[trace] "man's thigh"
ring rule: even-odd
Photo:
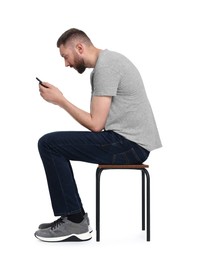
[[[94,132],[86,131],[62,131],[60,132],[55,132],[47,134],[41,138],[42,142],[49,146],[54,152],[63,156],[67,159],[70,160],[84,161],[94,163],[112,163],[112,159],[111,157],[114,149],[118,151],[121,146],[121,137],[117,134],[111,131]],[[119,148],[116,146],[119,144]]]

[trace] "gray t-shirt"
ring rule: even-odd
[[[135,66],[124,56],[118,53],[107,50],[102,50],[99,56],[95,67],[91,74],[92,96],[112,96],[112,101],[108,117],[105,126],[105,130],[111,130],[138,144],[149,151],[151,151],[157,148],[161,147],[161,142],[151,107],[144,88],[143,82],[139,73]]]

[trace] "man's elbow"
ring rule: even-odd
[[[96,125],[92,127],[91,130],[93,132],[101,132],[104,128],[104,126],[100,126]]]

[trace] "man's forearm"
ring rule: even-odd
[[[100,126],[98,126],[98,124],[91,114],[77,107],[70,102],[64,97],[60,103],[59,106],[65,110],[67,112],[79,123],[91,131],[96,132],[98,132],[102,130]]]
[[[109,112],[110,107],[112,98],[111,97],[103,96],[93,96],[91,102],[91,104],[90,113],[87,112],[77,107],[71,103],[65,98],[60,90],[54,86],[46,82],[45,83],[44,83],[46,87],[41,86],[40,84],[39,89],[41,95],[46,101],[59,106],[69,113],[75,120],[85,127],[94,132],[99,132],[103,130],[101,129],[104,129]]]

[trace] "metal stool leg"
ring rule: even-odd
[[[145,230],[145,174],[142,169],[142,230]]]
[[[101,173],[103,169],[97,168],[96,173],[96,241],[100,241],[100,179]]]
[[[147,230],[147,241],[150,241],[150,179],[149,172],[145,169],[142,170],[146,176],[147,188],[147,212],[146,211],[147,215],[147,228],[146,226]]]

